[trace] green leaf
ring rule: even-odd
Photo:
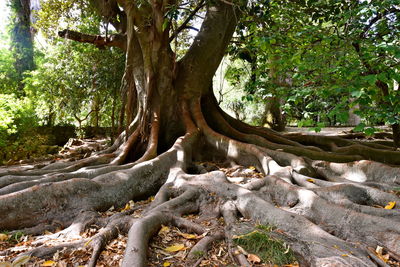
[[[165,18],[162,25],[162,31],[165,31],[169,23],[169,19]]]
[[[371,136],[376,132],[376,129],[372,127],[365,129],[364,131],[366,135]]]
[[[364,77],[364,80],[368,82],[370,85],[374,85],[377,80],[377,76],[375,75],[368,75]]]
[[[354,127],[353,131],[358,132],[362,132],[366,126],[364,123],[361,123],[359,124],[355,127]]]
[[[351,94],[352,97],[358,98],[364,93],[360,90],[356,90],[358,91],[352,91]]]

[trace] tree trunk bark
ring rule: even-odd
[[[18,85],[18,93],[21,97],[25,94],[23,89],[24,87],[23,78],[23,73],[34,69],[33,48],[33,38],[31,30],[31,23],[30,18],[31,14],[30,5],[30,0],[11,0],[11,9],[14,15],[13,18],[11,35],[12,41],[13,50],[15,58],[15,68],[17,73]]]
[[[126,99],[126,95],[122,94],[121,95],[121,107],[119,112],[118,121],[118,126],[117,133],[120,134],[121,134],[124,128],[125,118]]]
[[[266,101],[265,108],[263,116],[263,119],[261,123],[261,126],[267,125],[274,130],[279,131],[283,131],[285,130],[286,122],[284,119],[282,112],[281,107],[280,99],[277,97],[269,97],[264,101]]]
[[[272,86],[271,91],[272,97],[268,97],[266,100],[264,116],[262,125],[267,124],[273,129],[277,131],[284,131],[286,124],[286,122],[283,116],[280,99],[277,95],[276,88],[282,85],[281,78],[276,72],[277,68],[276,64],[279,59],[275,54],[270,57],[270,70],[269,75],[271,82]]]

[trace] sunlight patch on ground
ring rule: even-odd
[[[367,181],[367,178],[365,174],[361,171],[349,171],[344,174],[343,177],[344,178],[351,181],[359,182],[363,182]]]
[[[315,193],[309,190],[304,190],[302,189],[298,191],[298,195],[300,200],[303,205],[307,207],[311,207],[313,203],[316,198],[317,197]]]

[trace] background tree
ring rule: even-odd
[[[305,4],[287,1],[273,1],[265,11],[266,15],[259,11],[252,12],[256,17],[248,17],[238,29],[238,38],[233,43],[231,54],[238,58],[243,58],[248,61],[253,57],[257,62],[253,62],[255,72],[249,82],[247,91],[259,99],[278,96],[282,101],[282,107],[289,121],[300,121],[298,125],[318,125],[317,129],[324,125],[344,124],[348,121],[350,111],[356,106],[362,109],[355,111],[365,119],[356,130],[365,129],[367,133],[373,133],[375,128],[365,128],[366,124],[388,123],[396,128],[397,115],[396,88],[392,82],[397,79],[398,67],[397,50],[393,44],[399,40],[391,34],[397,32],[398,25],[396,1],[388,1],[374,5],[366,2],[352,2],[318,3],[312,0]],[[281,76],[276,82],[271,79],[271,73]],[[234,79],[241,78],[243,74],[235,76],[230,75]],[[256,19],[263,15],[268,17],[264,20]],[[381,82],[377,82],[377,74],[380,73]],[[381,90],[383,83],[387,84],[387,89]],[[230,71],[242,71],[236,68]],[[386,91],[386,98],[381,94]],[[378,89],[382,93],[375,93]],[[359,47],[364,47],[362,52]],[[365,89],[369,92],[364,94]]]
[[[23,95],[23,89],[24,85],[23,81],[24,77],[23,74],[27,71],[33,70],[34,66],[33,52],[33,35],[31,27],[31,13],[30,0],[13,0],[9,2],[12,12],[11,33],[13,48],[13,53],[15,60],[14,66],[16,70],[19,91],[18,92],[19,95]]]

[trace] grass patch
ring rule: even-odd
[[[21,239],[26,235],[21,231],[14,232],[11,236],[8,231],[3,231],[5,232],[1,232],[0,234],[8,236],[9,237],[4,240],[5,241],[13,243],[18,243],[22,240]]]
[[[243,248],[248,252],[256,255],[261,258],[262,262],[267,264],[280,265],[278,266],[294,263],[296,259],[292,250],[282,241],[271,236],[270,232],[274,230],[274,227],[267,225],[260,225],[256,227],[256,230],[245,235],[237,236],[234,240],[235,243]]]

